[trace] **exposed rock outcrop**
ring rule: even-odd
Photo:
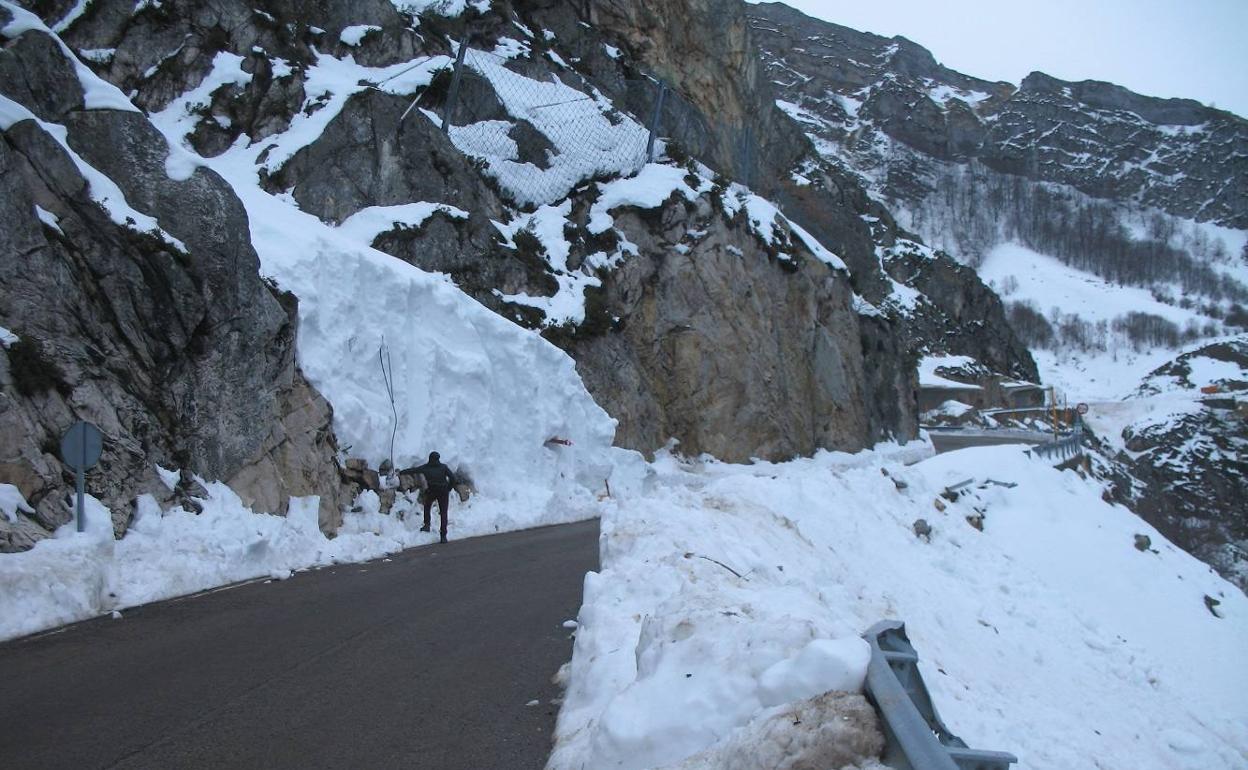
[[[1210,345],[1182,355],[1154,371],[1141,389],[1140,398],[1161,397],[1178,392],[1180,400],[1160,403],[1154,408],[1159,415],[1171,411],[1174,415],[1164,420],[1151,415],[1123,430],[1125,451],[1116,458],[1134,479],[1114,486],[1119,499],[1160,530],[1168,539],[1216,568],[1225,577],[1248,591],[1248,453],[1248,341],[1243,339]],[[1204,387],[1216,392],[1199,395],[1192,370],[1218,371],[1216,384]]]
[[[305,381],[294,363],[295,319],[293,297],[284,305],[260,279],[245,212],[227,184],[213,173],[200,168],[183,180],[169,177],[165,141],[140,112],[85,108],[80,82],[53,40],[33,30],[8,42],[0,55],[0,70],[21,77],[0,77],[0,93],[47,121],[15,120],[0,140],[0,251],[10,256],[0,262],[0,323],[20,337],[21,343],[0,353],[0,467],[35,507],[44,531],[68,519],[60,500],[69,480],[54,451],[61,434],[76,418],[96,422],[107,436],[103,460],[88,476],[88,490],[109,505],[117,531],[124,531],[136,493],[162,490],[153,463],[190,469],[205,477],[231,482],[247,503],[278,513],[290,495],[320,494],[323,526],[333,528],[341,503],[329,406]],[[105,201],[113,217],[99,202],[112,182],[119,190]],[[159,223],[160,234],[134,219],[146,216]]]
[[[859,448],[885,436],[913,437],[913,370],[894,321],[855,314],[850,277],[808,258],[796,273],[777,264],[745,223],[710,212],[709,198],[700,202],[710,233],[683,256],[671,251],[694,225],[680,204],[622,220],[619,228],[641,251],[605,276],[586,328],[550,337],[572,352],[591,391],[621,422],[619,442],[651,451],[675,436],[686,451],[709,451],[726,458],[786,457],[824,447]],[[299,25],[316,24],[327,38],[349,22],[380,25],[385,33],[368,37],[373,64],[452,51],[443,34],[473,34],[479,46],[503,33],[499,23],[514,12],[534,28],[554,29],[560,47],[605,94],[642,112],[653,102],[653,81],[629,75],[632,64],[605,56],[602,37],[627,29],[642,66],[653,69],[674,84],[664,129],[685,142],[699,130],[704,141],[689,144],[691,151],[732,176],[767,178],[753,169],[786,167],[805,151],[805,139],[757,85],[761,70],[751,51],[693,28],[678,34],[668,7],[649,12],[641,6],[589,8],[585,18],[562,2],[500,8],[480,20],[422,18],[423,49],[408,50],[405,21],[374,9],[322,8],[310,18],[267,7],[274,21],[226,2],[210,16],[189,9],[176,28],[189,39],[173,56],[138,58],[138,51],[158,47],[165,31],[145,17],[108,25],[85,17],[68,34],[78,45],[118,49],[101,74],[139,93],[138,103],[158,108],[203,81],[213,50],[239,56],[250,81],[223,85],[214,94],[192,139],[201,151],[213,153],[244,133],[258,141],[300,107],[291,101],[319,44]],[[274,192],[289,191],[303,209],[336,224],[367,208],[427,201],[464,210],[467,218],[434,214],[416,227],[399,226],[378,234],[374,246],[423,268],[448,272],[460,287],[496,311],[527,325],[542,325],[541,312],[502,300],[501,295],[549,296],[558,284],[543,256],[521,243],[508,249],[493,223],[514,215],[473,164],[419,110],[405,114],[412,100],[370,89],[351,98],[315,139],[267,175],[265,185]],[[710,2],[674,9],[692,18],[717,19],[731,39],[743,43],[748,33],[739,3]],[[851,208],[826,215],[852,227],[865,270],[860,283],[880,282],[870,231]],[[463,88],[474,119],[507,118],[487,81],[470,75]],[[537,57],[515,59],[514,70],[536,77],[577,78]],[[281,79],[268,75],[269,58],[254,47],[292,62],[293,73]],[[540,162],[542,139],[521,133],[518,146]],[[740,304],[742,286],[755,283],[756,301]],[[666,28],[663,39],[644,44],[645,29]],[[420,106],[439,109],[444,94],[432,93]],[[211,35],[222,24],[235,31],[228,40]],[[570,260],[583,260],[596,244],[588,242]],[[697,56],[677,55],[698,39]],[[604,313],[620,320],[592,329]],[[159,60],[158,72],[142,77]]]
[[[873,304],[887,306],[893,291],[891,278],[907,285],[920,272],[882,260],[881,256],[912,236],[897,225],[889,211],[870,195],[857,177],[817,154],[799,123],[777,107],[776,72],[766,67],[746,5],[732,0],[659,4],[611,0],[591,3],[588,14],[599,33],[627,46],[637,60],[672,86],[663,126],[680,148],[729,177],[741,180],[782,205],[786,215],[808,230],[849,265],[853,290]],[[971,354],[996,371],[1036,378],[1034,361],[1007,324],[999,300],[979,304],[968,319],[962,317],[972,301],[992,294],[973,271],[961,270],[945,256],[934,257],[941,280],[925,279],[936,295],[920,298],[917,314],[890,312],[907,349]],[[641,108],[646,102],[636,91],[652,92],[636,81],[604,76],[601,64],[593,70],[603,91],[616,87],[622,100]],[[986,328],[993,339],[989,345],[977,344]]]
[[[587,4],[587,20],[601,34],[626,47],[633,59],[667,83],[671,89],[669,106],[664,113],[664,130],[690,153],[727,176],[769,194],[784,176],[770,176],[768,170],[791,168],[806,149],[799,128],[776,109],[767,80],[767,74],[754,47],[743,4],[737,0],[690,0],[678,3],[651,3],[638,0],[593,0]]]
[[[936,352],[970,356],[990,371],[1030,382],[1038,382],[1040,378],[1032,355],[1008,326],[1000,297],[979,280],[973,269],[958,263],[944,254],[934,253],[915,244],[903,243],[890,251],[885,261],[888,274],[900,283],[918,290],[926,301],[917,304],[907,321],[907,330],[916,347]]]
[[[657,211],[616,213],[616,227],[639,251],[607,276],[595,333],[582,328],[565,341],[592,393],[620,423],[616,439],[626,446],[649,450],[676,436],[684,453],[709,453],[726,460],[785,459],[827,447],[858,449],[891,435],[904,439],[914,436],[913,372],[900,364],[879,384],[868,375],[867,358],[898,357],[898,350],[877,350],[869,344],[877,330],[862,329],[847,277],[800,250],[795,264],[770,258],[755,235],[721,216],[706,195],[689,206],[673,200]]]

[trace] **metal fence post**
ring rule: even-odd
[[[646,148],[646,154],[647,162],[654,162],[654,146],[656,137],[659,130],[664,102],[667,88],[664,82],[660,81],[658,92],[656,96],[649,128],[649,135]]]
[[[76,468],[75,477],[76,501],[76,531],[81,533],[85,531],[85,472],[81,464]]]
[[[444,113],[442,128],[444,134],[448,133],[452,114],[456,105],[464,61],[469,41],[467,35],[460,43],[458,50]]]

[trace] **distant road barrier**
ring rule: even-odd
[[[872,650],[866,681],[866,693],[881,715],[886,739],[885,764],[896,770],[1008,770],[1010,765],[1018,761],[1014,755],[1004,752],[972,749],[946,727],[938,715],[917,666],[918,656],[906,635],[903,622],[886,620],[873,625],[864,635]]]
[[[1084,426],[1082,420],[1076,420],[1071,432],[1063,437],[1041,444],[1036,445],[1027,451],[1029,455],[1042,457],[1050,460],[1057,459],[1065,461],[1078,457],[1084,454],[1083,440],[1084,436]]]

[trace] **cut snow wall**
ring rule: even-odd
[[[334,424],[341,446],[375,466],[389,457],[393,415],[380,364],[379,349],[384,338],[392,366],[398,424],[393,459],[399,467],[420,463],[435,449],[449,465],[469,467],[481,491],[496,491],[521,485],[553,486],[559,478],[581,473],[596,489],[609,473],[615,422],[591,399],[569,357],[535,333],[523,329],[484,308],[441,277],[340,238],[314,218],[286,208],[285,222],[252,210],[252,231],[266,271],[300,298],[299,359],[306,375],[335,408]],[[267,196],[251,195],[249,203],[265,207],[281,204]],[[571,446],[546,444],[553,436],[571,440]]]

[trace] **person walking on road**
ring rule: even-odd
[[[432,506],[435,500],[438,502],[440,519],[440,543],[447,543],[447,530],[449,495],[456,483],[454,475],[447,465],[441,463],[439,453],[435,451],[430,453],[427,463],[416,468],[416,472],[425,478],[426,486],[423,501],[424,520],[420,531],[426,532],[430,531]]]

